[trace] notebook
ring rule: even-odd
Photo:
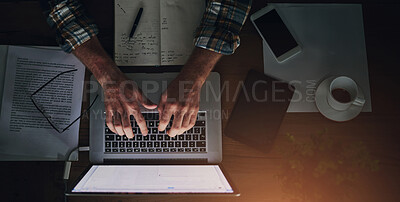
[[[115,38],[114,57],[115,61],[118,66],[149,66],[172,65],[184,65],[194,48],[194,33],[200,22],[205,9],[205,0],[115,0]],[[129,38],[130,32],[137,14],[140,8],[144,9],[133,37]]]

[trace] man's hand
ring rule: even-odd
[[[167,134],[172,137],[181,134],[195,125],[197,115],[199,108],[200,94],[201,88],[207,77],[219,59],[223,55],[211,51],[196,47],[180,73],[169,85],[166,91],[162,94],[158,108],[160,122],[158,129],[160,131],[164,131],[173,116],[173,122],[170,129]]]
[[[190,81],[185,80],[185,76],[181,74],[171,82],[168,87],[166,91],[162,94],[160,102],[158,108],[160,121],[159,126],[159,131],[164,131],[166,128],[173,114],[174,117],[173,123],[170,129],[167,133],[171,136],[179,135],[193,127],[195,124],[199,107],[200,92],[202,84],[198,82]]]
[[[102,87],[104,92],[104,98],[106,114],[106,122],[108,127],[115,133],[121,135],[125,135],[129,138],[134,137],[130,122],[130,115],[133,115],[143,135],[147,135],[148,131],[145,121],[140,111],[140,104],[149,109],[154,109],[158,106],[149,101],[143,94],[134,81],[129,80],[119,69],[104,50],[96,37],[94,37],[78,47],[73,53],[94,75]]]
[[[119,75],[115,76],[115,78],[101,84],[103,88],[105,101],[104,99],[106,114],[106,121],[107,125],[111,131],[120,135],[125,135],[129,138],[132,138],[134,135],[131,126],[130,119],[131,114],[136,121],[143,135],[147,135],[148,131],[145,120],[142,115],[140,109],[141,105],[149,109],[154,109],[158,106],[154,104],[144,96],[142,92],[134,81],[130,80],[121,73]]]

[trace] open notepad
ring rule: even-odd
[[[172,65],[182,65],[186,62],[194,47],[193,43],[195,31],[200,22],[205,9],[205,0],[115,0],[115,43],[114,56],[116,64],[120,66],[137,66]],[[129,38],[130,32],[139,9],[143,7],[143,12],[140,21],[133,37]]]

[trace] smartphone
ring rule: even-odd
[[[250,16],[250,19],[262,38],[267,44],[269,48],[272,52],[278,62],[283,62],[297,54],[301,52],[301,46],[294,37],[287,25],[284,23],[284,19],[280,16],[278,10],[273,6],[268,6]]]

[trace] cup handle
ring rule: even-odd
[[[365,103],[365,99],[357,97],[353,102],[354,105],[362,107]]]

